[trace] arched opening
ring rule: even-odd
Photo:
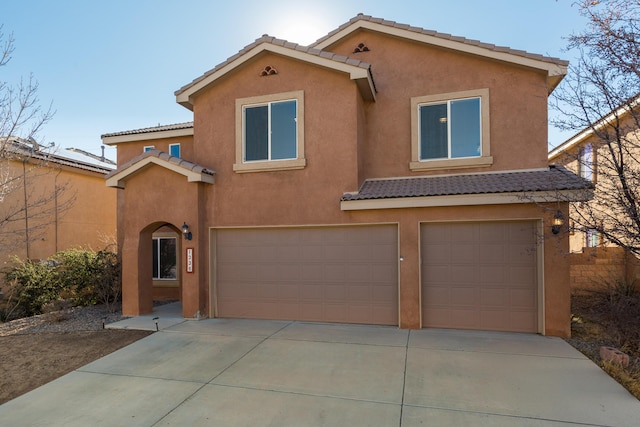
[[[168,222],[157,222],[148,225],[140,232],[138,258],[138,280],[141,312],[153,312],[153,307],[174,302],[182,302],[182,280],[183,282],[181,263],[182,234],[180,228]]]

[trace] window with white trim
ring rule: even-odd
[[[176,144],[170,144],[169,147],[169,153],[170,155],[175,157],[180,158],[181,156],[180,144],[178,143],[174,143]]]
[[[144,146],[143,148],[143,152],[147,152],[151,150],[155,149],[155,146]]]
[[[593,149],[591,144],[587,144],[580,149],[578,160],[578,168],[579,176],[593,182],[594,174]]]
[[[304,158],[304,100],[302,91],[297,91],[280,94],[240,99],[236,100],[236,162],[233,169],[237,172],[251,172],[271,170],[301,169],[307,164]]]
[[[420,143],[420,160],[449,159],[453,158],[476,157],[481,157],[481,105],[479,96],[472,98],[452,100],[442,102],[419,105],[420,126],[418,130]]]
[[[256,161],[297,159],[297,100],[285,100],[284,101],[270,102],[260,105],[243,106],[244,162]]]
[[[153,238],[153,252],[153,280],[173,280],[177,279],[177,240],[174,236],[169,238],[163,237]]]
[[[411,170],[421,170],[486,166],[490,166],[493,160],[490,154],[489,125],[489,89],[484,89],[417,97],[411,99],[412,117],[412,157],[410,165]]]
[[[585,230],[585,246],[588,247],[598,247],[599,245],[599,234],[596,229],[589,228]]]

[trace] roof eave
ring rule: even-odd
[[[161,139],[186,136],[193,136],[194,132],[193,126],[189,128],[176,129],[161,131],[150,130],[146,132],[127,133],[118,135],[103,135],[101,139],[104,145],[116,145],[122,143],[148,140]]]
[[[391,26],[385,24],[364,19],[356,19],[355,21],[325,38],[311,45],[311,47],[323,50],[359,29],[365,29],[380,32],[407,39],[428,44],[442,48],[485,57],[526,67],[545,71],[548,77],[549,93],[553,90],[567,73],[568,61],[544,61],[542,56],[535,55],[523,56],[512,53],[507,49],[490,49],[483,47],[482,43],[472,44],[456,40],[456,37],[446,38],[411,30],[407,25],[403,28]]]
[[[630,112],[630,109],[635,109],[640,103],[640,95],[631,101],[629,105],[624,105],[621,107],[612,111],[604,117],[597,121],[593,126],[585,128],[550,151],[548,155],[548,160],[551,161],[555,159],[566,151],[570,150],[594,135],[596,130],[600,130],[605,126],[612,122],[616,117],[620,117]]]
[[[592,190],[586,189],[576,190],[544,191],[524,193],[520,192],[477,194],[468,194],[433,196],[407,197],[383,198],[359,200],[341,200],[340,205],[342,211],[411,208],[432,207],[466,206],[485,205],[520,204],[559,202],[572,202],[589,200],[592,196]]]
[[[172,157],[165,153],[160,154],[165,155],[169,158],[165,159],[152,155],[147,155],[113,172],[106,176],[106,185],[109,187],[124,189],[126,185],[127,180],[154,165],[160,166],[180,174],[186,177],[188,182],[201,182],[211,184],[215,184],[214,172],[201,168],[191,168],[183,167],[179,159],[172,161]],[[194,166],[189,162],[190,165]]]
[[[182,88],[175,93],[177,103],[193,111],[194,98],[197,94],[234,70],[263,52],[268,52],[303,61],[349,74],[350,78],[355,81],[365,100],[375,101],[375,89],[369,68],[333,60],[328,58],[280,45],[270,43],[265,41],[260,43],[218,69],[215,68],[209,73]]]

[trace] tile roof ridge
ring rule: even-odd
[[[482,48],[498,52],[502,52],[531,59],[567,66],[569,61],[554,57],[528,52],[524,50],[514,49],[507,46],[500,46],[461,36],[456,36],[449,34],[393,21],[375,17],[359,13],[357,15],[319,39],[309,45],[309,47],[314,47],[357,22],[360,21],[367,21],[389,27],[449,40]]]
[[[368,178],[364,181],[381,181],[402,180],[407,179],[407,180],[431,178],[451,177],[460,176],[481,176],[486,175],[509,174],[540,172],[549,171],[552,165],[549,165],[549,167],[524,169],[504,170],[496,171],[469,172],[465,173],[454,173],[446,174],[426,175],[413,176],[391,177]]]
[[[203,166],[195,163],[172,155],[163,151],[156,149],[151,149],[140,154],[131,159],[130,160],[108,174],[107,177],[108,178],[130,167],[136,163],[149,157],[154,157],[176,165],[180,167],[194,172],[203,173],[209,175],[214,175],[216,172]]]
[[[170,124],[135,129],[115,132],[107,133],[101,135],[101,138],[117,136],[133,134],[159,132],[167,130],[173,130],[193,128],[195,122],[191,121],[186,122],[182,122]]]
[[[312,55],[358,67],[367,69],[371,69],[371,64],[346,56],[336,54],[332,52],[319,49],[311,46],[307,46],[274,37],[264,33],[263,35],[241,49],[235,54],[229,57],[190,82],[184,85],[173,93],[177,96],[184,92],[194,85],[215,73],[222,68],[264,43],[282,47],[294,51],[302,52],[307,54]]]

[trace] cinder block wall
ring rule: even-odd
[[[640,283],[640,275],[639,260],[633,255],[621,248],[615,247],[600,247],[596,248],[583,248],[583,253],[572,253],[570,256],[571,263],[570,270],[570,278],[572,291],[599,289],[607,286],[607,284],[613,285],[618,281],[623,281],[629,283],[635,281],[637,286]]]

